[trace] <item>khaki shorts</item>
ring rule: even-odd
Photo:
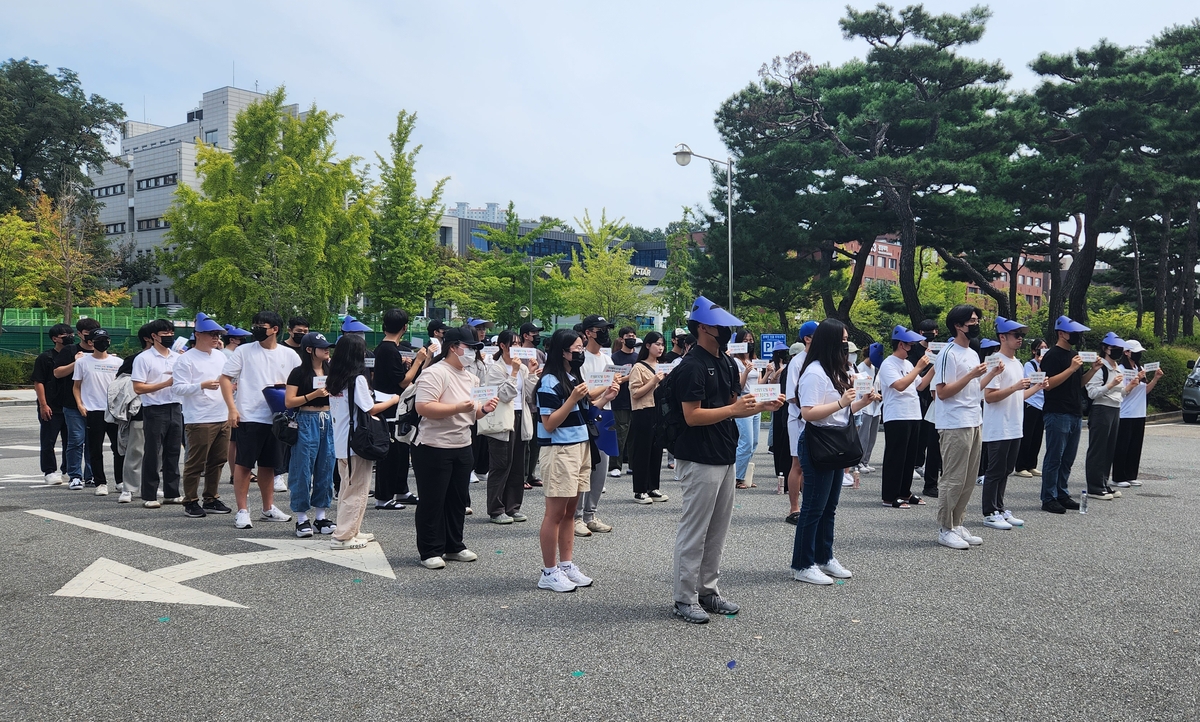
[[[590,490],[591,460],[590,445],[587,441],[568,445],[554,445],[541,447],[540,456],[541,474],[544,484],[543,493],[544,497],[574,497]]]

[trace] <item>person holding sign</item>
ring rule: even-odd
[[[945,324],[954,334],[952,343],[937,356],[934,374],[935,412],[944,470],[938,485],[939,499],[938,520],[941,525],[937,542],[952,549],[965,549],[982,543],[982,539],[971,534],[962,523],[977,478],[982,447],[982,389],[1004,370],[1005,364],[1001,361],[989,371],[987,363],[980,363],[979,355],[971,346],[971,341],[979,338],[981,310],[969,304],[960,304],[948,311]]]
[[[649,505],[656,501],[665,502],[669,498],[659,491],[663,447],[661,438],[656,432],[660,410],[655,402],[655,391],[667,375],[658,370],[659,362],[665,351],[665,341],[662,335],[656,332],[649,332],[643,341],[643,345],[629,376],[629,389],[631,398],[632,416],[628,442],[634,497],[634,501],[639,504]]]
[[[756,486],[751,480],[747,480],[747,475],[750,465],[750,461],[757,449],[761,424],[761,414],[737,419],[738,441],[735,473],[738,489],[747,489]],[[730,353],[738,369],[740,383],[743,389],[749,389],[753,386],[760,384],[761,375],[759,370],[754,364],[754,360],[757,356],[754,335],[747,330],[741,330],[734,334],[734,342],[731,346]]]
[[[628,462],[627,440],[632,418],[632,407],[628,382],[628,370],[622,377],[620,393],[610,404],[614,417],[614,427],[618,451],[617,459],[609,458],[609,475],[618,478],[622,475],[623,463]],[[620,329],[611,354],[611,364],[619,366],[631,366],[636,363],[638,358],[636,329],[630,326],[625,326]]]
[[[612,531],[612,526],[603,522],[596,514],[597,507],[604,489],[606,475],[609,470],[610,461],[608,455],[602,451],[595,449],[598,458],[592,468],[589,490],[582,494],[575,512],[575,532],[577,536],[588,537],[594,533],[607,533]],[[602,316],[590,315],[582,320],[580,333],[586,342],[582,369],[583,379],[594,378],[593,374],[603,374],[606,367],[612,363],[607,355],[601,351],[611,346],[610,331],[615,325]],[[603,396],[604,386],[599,384],[590,390],[594,397]],[[608,410],[608,399],[594,401],[597,409]],[[621,384],[626,379],[614,376],[608,383]]]
[[[472,399],[472,390],[479,385],[479,378],[469,370],[475,351],[483,347],[469,327],[448,328],[442,340],[442,353],[435,363],[416,379],[415,408],[422,419],[412,445],[412,460],[420,500],[415,516],[417,546],[422,565],[429,569],[442,569],[447,561],[473,562],[478,556],[466,547],[463,541],[465,515],[469,502],[470,474],[474,465],[471,434],[472,425],[479,419],[495,410],[500,400],[494,397],[481,404]]]
[[[872,473],[876,469],[869,464],[877,438],[881,412],[881,402],[873,402],[859,414],[859,436],[863,451],[863,459],[858,468],[859,473]],[[857,365],[856,370],[858,374],[868,376],[871,380],[871,390],[878,392],[882,390],[878,380],[879,365],[883,362],[883,344],[877,342],[870,344],[863,360]]]
[[[487,512],[492,523],[507,524],[527,521],[527,516],[521,512],[524,491],[525,445],[533,438],[533,414],[529,413],[529,401],[536,393],[538,368],[534,359],[524,362],[510,354],[518,338],[512,330],[503,330],[498,337],[499,350],[494,357],[494,362],[487,365],[484,377],[484,386],[496,388],[499,402],[493,418],[486,417],[480,421],[479,434],[486,439],[488,446],[489,470],[487,478]]]
[[[1044,421],[1046,440],[1041,492],[1042,510],[1050,513],[1063,514],[1069,509],[1079,509],[1079,504],[1068,493],[1070,471],[1075,459],[1081,434],[1082,416],[1083,359],[1074,349],[1083,343],[1083,333],[1091,329],[1063,315],[1055,321],[1056,342],[1041,360],[1042,371],[1047,375],[1044,393]]]
[[[1147,396],[1151,393],[1163,375],[1161,368],[1155,368],[1151,379],[1147,382],[1147,373],[1141,362],[1144,348],[1137,340],[1127,340],[1122,365],[1127,376],[1131,374],[1138,382],[1126,394],[1122,400],[1112,473],[1112,481],[1118,488],[1139,487],[1143,484],[1138,478],[1145,429]]]
[[[1124,359],[1125,342],[1117,337],[1115,333],[1109,331],[1101,342],[1101,358],[1084,377],[1085,389],[1092,403],[1088,421],[1089,443],[1086,454],[1085,473],[1089,499],[1109,500],[1120,497],[1122,492],[1111,487],[1109,483],[1116,445],[1122,401],[1129,391],[1141,384],[1141,380],[1136,377],[1129,381],[1125,381],[1117,362]]]
[[[816,321],[807,321],[798,329],[798,339],[804,346],[799,350],[793,350],[785,378],[785,391],[788,407],[788,438],[792,460],[791,469],[785,481],[785,489],[789,498],[789,513],[785,519],[786,523],[797,524],[800,514],[800,495],[803,484],[803,477],[797,446],[805,423],[800,412],[798,392],[800,373],[808,349],[818,325]]]
[[[285,407],[297,410],[297,439],[289,460],[288,475],[289,505],[296,518],[296,536],[302,538],[320,534],[332,534],[337,525],[325,516],[334,497],[333,480],[335,461],[332,418],[330,414],[327,384],[331,345],[322,333],[308,332],[299,340],[303,361],[288,376],[285,397]],[[315,508],[315,520],[310,523],[307,512]]]
[[[1016,465],[1016,475],[1025,478],[1041,475],[1038,463],[1044,432],[1043,408],[1044,404],[1044,385],[1045,375],[1041,368],[1041,360],[1048,348],[1046,342],[1040,339],[1034,339],[1030,342],[1031,359],[1023,365],[1024,376],[1031,379],[1031,386],[1038,389],[1026,398],[1023,410],[1023,432]]]
[[[911,491],[918,454],[921,449],[923,417],[919,395],[932,379],[932,374],[922,373],[932,363],[922,344],[924,336],[899,325],[894,327],[891,336],[892,354],[882,361],[879,371],[885,444],[882,469],[881,497],[883,505],[901,509],[908,508],[913,504],[924,504],[923,500]]]

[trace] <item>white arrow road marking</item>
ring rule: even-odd
[[[329,548],[329,539],[317,538],[298,540],[274,539],[240,539],[271,548],[267,550],[222,555],[116,527],[37,508],[28,513],[144,544],[189,557],[190,561],[150,571],[142,571],[105,558],[99,559],[57,591],[54,595],[124,600],[239,607],[243,605],[192,589],[179,582],[243,566],[301,559],[315,559],[390,579],[397,578],[380,547],[375,541],[358,550],[335,551]]]

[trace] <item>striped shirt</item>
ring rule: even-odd
[[[563,406],[570,396],[570,388],[564,388],[562,383],[552,374],[543,374],[537,390],[537,398],[539,409],[539,416],[537,420],[537,437],[539,445],[567,445],[589,441],[589,434],[583,409],[577,401],[564,421],[552,432],[547,432],[542,422],[542,417],[550,415]],[[574,384],[579,383],[573,376],[569,380]]]

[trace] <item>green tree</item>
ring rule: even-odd
[[[663,277],[658,284],[658,296],[664,312],[663,327],[666,332],[685,325],[687,315],[696,295],[690,280],[696,254],[696,247],[691,238],[691,226],[693,215],[691,208],[684,206],[681,221],[674,224],[674,229],[665,239],[668,253],[667,266]]]
[[[285,108],[285,90],[281,87],[239,114],[234,124],[232,153],[202,146],[198,152],[199,191],[180,185],[174,206],[163,216],[171,225],[159,255],[163,270],[174,282],[175,291],[188,306],[214,313],[219,319],[244,322],[261,309],[274,309],[286,317],[296,311],[323,325],[348,297],[360,291],[368,276],[373,195],[355,168],[357,159],[335,157],[332,125],[340,117],[313,106],[302,118],[290,115]]]
[[[14,210],[0,216],[0,320],[7,308],[32,306],[39,298],[38,285],[48,270],[42,253],[42,247],[38,242],[37,226],[23,218]],[[0,334],[4,329],[0,325]]]
[[[529,305],[532,297],[531,318],[548,318],[557,302],[557,286],[553,276],[547,277],[543,271],[543,263],[556,261],[556,256],[531,259],[531,243],[562,223],[557,219],[545,217],[534,226],[523,225],[510,200],[502,227],[479,226],[478,236],[487,243],[488,251],[481,251],[471,248],[467,266],[470,292],[462,310],[466,314],[491,319],[501,326],[519,326],[523,321],[519,312],[521,307]]]
[[[111,158],[104,144],[115,140],[125,114],[121,106],[95,94],[88,96],[81,87],[77,74],[64,67],[53,73],[45,66],[26,58],[0,63],[0,213],[13,208],[25,208],[25,196],[47,191],[54,198],[60,189],[92,184],[82,171],[86,165],[98,165]]]
[[[368,307],[378,312],[394,307],[423,310],[435,284],[439,272],[438,235],[443,209],[442,199],[447,177],[437,181],[430,195],[424,198],[418,195],[414,164],[422,146],[407,149],[418,116],[402,110],[398,115],[395,132],[389,135],[391,150],[390,160],[377,154],[380,170],[378,211],[372,222],[371,243],[371,271],[365,289]]]
[[[598,223],[594,222],[586,209],[582,219],[574,219],[584,236],[579,252],[573,252],[568,276],[569,284],[563,293],[567,312],[584,316],[592,314],[601,315],[613,322],[632,321],[647,312],[651,305],[651,300],[644,292],[646,278],[633,276],[631,269],[632,248],[625,248],[627,237],[623,218],[609,221],[604,208]]]
[[[37,192],[35,188],[30,211],[41,248],[39,265],[45,270],[41,288],[46,302],[61,307],[65,323],[71,323],[75,304],[88,300],[89,295],[100,288],[100,282],[110,269],[111,257],[103,241],[103,234],[93,212],[80,208],[81,193],[76,189],[61,190],[55,201],[49,195]]]

